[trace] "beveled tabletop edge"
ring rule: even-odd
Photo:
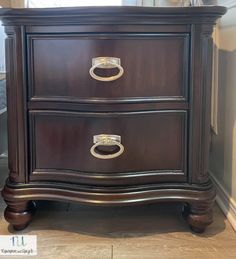
[[[189,23],[202,24],[206,23],[211,24],[215,24],[217,19],[221,17],[226,12],[227,8],[222,6],[211,6],[189,7],[143,7],[121,6],[103,7],[71,7],[49,8],[40,8],[8,9],[0,9],[0,18],[4,26],[50,25],[67,25],[90,24],[163,24],[167,23],[172,24],[185,24]]]
[[[107,15],[111,14],[114,15],[114,13],[121,14],[131,13],[136,14],[154,14],[159,15],[164,14],[162,15],[169,14],[195,14],[204,15],[209,14],[222,15],[226,12],[227,8],[223,6],[203,6],[181,7],[160,7],[126,6],[89,6],[87,7],[68,7],[46,8],[0,8],[0,17],[31,16],[52,16],[64,15],[69,16],[78,14],[100,14],[104,13]]]

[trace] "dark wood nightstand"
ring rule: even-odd
[[[18,230],[25,228],[31,219],[34,211],[34,200],[64,200],[99,205],[127,205],[143,203],[172,201],[185,203],[183,214],[194,231],[201,232],[212,222],[212,206],[216,194],[208,175],[208,156],[210,129],[211,72],[212,60],[212,29],[217,19],[227,11],[224,7],[211,7],[158,8],[138,7],[102,7],[17,10],[0,9],[0,15],[6,28],[7,75],[9,130],[9,176],[2,194],[7,204],[5,218]]]

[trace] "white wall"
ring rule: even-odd
[[[0,22],[0,73],[5,71],[5,42],[4,44],[5,40],[5,35],[3,26],[2,26]]]
[[[230,206],[233,207],[235,215],[234,223],[236,228],[236,6],[232,5],[225,16],[221,20],[219,30],[219,70],[218,93],[218,134],[212,136],[210,160],[210,170],[216,180],[221,186],[220,188],[223,194],[225,194],[227,198],[222,205],[225,206],[225,210],[230,210]]]

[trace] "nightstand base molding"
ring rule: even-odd
[[[21,230],[28,225],[31,220],[35,210],[35,206],[33,201],[42,200],[50,200],[74,202],[91,205],[116,206],[120,206],[150,203],[161,202],[180,202],[185,203],[183,211],[183,215],[194,232],[203,232],[207,226],[212,222],[212,208],[215,198],[215,190],[210,182],[204,185],[174,184],[157,184],[152,186],[120,187],[105,187],[93,188],[93,192],[90,186],[78,186],[71,184],[53,183],[37,184],[39,183],[25,184],[12,184],[8,182],[3,189],[2,194],[8,206],[5,211],[5,219],[17,230]]]

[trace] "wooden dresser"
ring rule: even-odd
[[[183,214],[193,231],[202,232],[212,221],[212,207],[215,197],[215,192],[208,175],[208,159],[210,135],[210,103],[211,97],[212,33],[215,22],[227,10],[223,7],[210,7],[159,8],[137,7],[91,7],[47,9],[1,9],[0,14],[7,35],[6,44],[9,148],[9,177],[2,192],[3,197],[7,204],[4,218],[18,230],[25,228],[31,219],[35,209],[34,200],[58,200],[84,203],[94,205],[130,205],[154,202],[180,202],[184,203]]]

